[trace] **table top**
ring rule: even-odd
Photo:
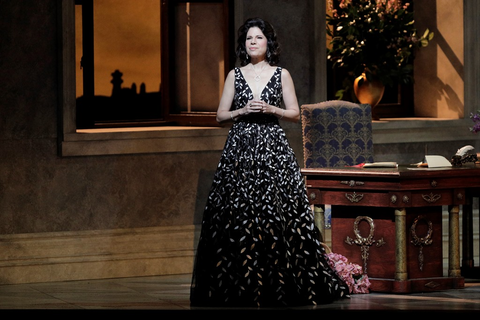
[[[469,177],[476,177],[480,178],[480,164],[475,164],[471,163],[462,166],[454,167],[431,168],[417,167],[413,165],[400,165],[396,168],[369,168],[347,167],[325,168],[302,168],[301,171],[303,175],[311,178],[318,177],[350,177],[374,177],[378,179],[385,178],[401,179],[404,178],[412,179],[417,178],[423,178],[452,177],[456,178]]]

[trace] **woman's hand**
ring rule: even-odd
[[[276,109],[275,107],[268,104],[262,100],[257,100],[253,99],[255,100],[250,100],[244,108],[244,112],[241,113],[246,115],[252,113],[257,113],[274,114],[276,113]]]

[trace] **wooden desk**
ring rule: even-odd
[[[380,168],[325,168],[301,169],[307,183],[307,193],[312,204],[317,205],[332,204],[332,250],[346,256],[350,261],[365,266],[374,291],[403,293],[450,289],[464,287],[464,280],[461,274],[460,264],[459,221],[459,205],[469,205],[470,193],[480,188],[480,166],[471,164],[456,168],[436,169],[405,167],[401,166],[397,169]],[[449,218],[448,275],[443,277],[442,222],[442,205],[449,205]]]

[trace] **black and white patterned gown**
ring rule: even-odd
[[[217,169],[206,205],[194,268],[191,289],[191,306],[289,306],[328,303],[338,298],[348,296],[348,288],[328,266],[324,250],[320,243],[298,163],[277,118],[272,115],[253,114],[243,117],[234,123],[230,131]],[[279,107],[282,99],[281,70],[279,66],[262,92],[261,99],[271,105]],[[240,69],[235,68],[235,92],[233,109],[243,108],[254,96]]]

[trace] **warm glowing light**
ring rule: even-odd
[[[110,96],[112,92],[111,75],[116,69],[123,73],[123,87],[131,87],[134,82],[137,88],[145,82],[146,92],[160,91],[160,1],[154,0],[133,1],[129,0],[94,0],[94,45],[95,95]],[[77,49],[77,55],[78,69],[81,55],[81,9],[76,11]],[[77,97],[83,94],[81,77],[82,72],[77,72]]]

